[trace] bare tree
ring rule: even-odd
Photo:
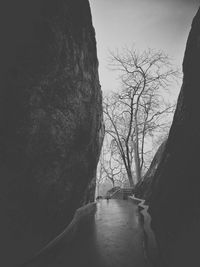
[[[117,153],[116,154],[112,143],[109,135],[105,135],[104,140],[104,144],[102,149],[98,166],[98,170],[97,183],[99,185],[107,181],[108,179],[111,183],[113,187],[118,186],[122,186],[125,181],[126,181],[126,177],[123,163],[121,159]]]
[[[147,168],[145,159],[151,150],[150,145],[150,139],[169,128],[170,117],[174,110],[175,106],[167,101],[167,91],[173,80],[178,77],[178,71],[173,68],[167,55],[162,52],[157,52],[153,50],[148,50],[140,53],[133,49],[126,48],[120,53],[111,53],[111,58],[110,65],[112,69],[118,71],[121,84],[120,90],[112,93],[104,99],[104,113],[106,129],[106,133],[110,135],[110,141],[112,145],[113,154],[117,153],[123,162],[129,181],[131,187],[142,178],[144,170]],[[133,169],[135,172],[135,177],[133,177]]]

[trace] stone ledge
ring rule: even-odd
[[[86,205],[77,209],[71,222],[66,228],[66,229],[57,236],[38,252],[30,259],[21,265],[18,266],[20,267],[24,267],[38,260],[42,257],[43,257],[49,253],[54,249],[57,249],[58,247],[62,247],[66,245],[69,245],[75,237],[78,232],[83,224],[93,218],[96,211],[96,202],[94,202]]]
[[[138,205],[139,211],[142,217],[141,220],[143,226],[144,234],[144,248],[146,256],[148,259],[153,265],[153,266],[157,266],[157,261],[159,260],[159,256],[157,244],[154,233],[151,227],[151,217],[149,213],[148,212],[148,205],[145,205],[145,200],[134,197],[134,195],[130,197],[129,196],[129,200],[134,202],[134,203]]]

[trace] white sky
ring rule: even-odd
[[[187,37],[189,32],[192,20],[200,4],[200,0],[90,0],[93,22],[96,32],[97,45],[99,64],[100,81],[103,92],[115,89],[118,85],[116,78],[116,73],[109,70],[107,62],[108,58],[108,50],[114,51],[126,45],[130,46],[135,45],[136,48],[141,49],[149,48],[160,49],[167,53],[170,56],[174,58],[174,61],[180,68],[182,63]],[[180,88],[174,89],[174,95],[177,95]]]

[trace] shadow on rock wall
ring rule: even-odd
[[[98,63],[96,49],[95,33],[92,24],[89,4],[87,0],[52,0],[16,1],[3,1],[0,13],[1,21],[0,25],[2,41],[0,45],[1,60],[0,65],[0,102],[0,155],[0,203],[2,219],[0,223],[1,240],[0,247],[2,254],[0,258],[4,267],[12,265],[9,261],[20,262],[22,258],[27,257],[45,244],[65,227],[70,221],[76,209],[82,204],[93,200],[95,183],[94,179],[103,136],[102,125],[102,115],[101,92],[98,75]]]
[[[193,21],[192,26],[187,43],[183,65],[183,72],[184,74],[183,83],[179,97],[173,123],[169,135],[165,150],[161,161],[155,174],[154,180],[152,188],[153,192],[150,202],[150,207],[149,211],[152,217],[152,225],[155,232],[164,262],[169,266],[198,266],[200,263],[199,253],[197,252],[198,242],[200,235],[199,227],[200,217],[199,207],[200,205],[200,187],[199,164],[200,138],[199,99],[200,49],[200,11],[198,11]]]

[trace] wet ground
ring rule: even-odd
[[[97,211],[95,217],[91,222],[84,227],[84,232],[81,232],[70,248],[62,248],[41,261],[28,266],[41,267],[109,267],[152,267],[145,257],[144,244],[144,233],[141,224],[137,206],[133,203],[125,200],[116,200],[112,199],[110,200],[100,200],[97,205]]]

